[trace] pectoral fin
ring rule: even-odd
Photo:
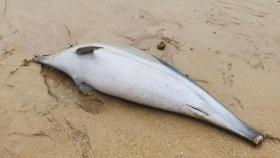
[[[199,108],[192,106],[188,105],[185,105],[181,107],[183,108],[182,110],[183,114],[187,115],[192,116],[199,119],[204,119],[210,115],[203,110]]]

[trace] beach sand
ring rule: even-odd
[[[52,158],[135,157],[165,157],[176,158],[193,157],[200,158],[211,157],[215,158],[224,157],[253,157],[268,158],[279,157],[280,151],[280,70],[280,27],[279,1],[253,0],[211,0],[207,1],[199,0],[195,1],[187,0],[136,0],[132,1],[124,0],[87,0],[79,1],[73,0],[45,1],[29,0],[0,0],[0,157],[7,158]],[[161,58],[188,75],[241,119],[268,136],[261,146],[255,147],[243,139],[221,129],[198,120],[192,118],[139,105],[96,92],[86,95],[79,94],[71,79],[62,73],[49,68],[42,68],[39,64],[23,62],[24,59],[29,60],[35,55],[57,53],[72,45],[90,43],[98,41],[123,43],[142,49]],[[166,43],[166,48],[158,51],[157,44],[161,42]]]

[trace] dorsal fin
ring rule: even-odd
[[[86,47],[82,47],[77,49],[76,52],[78,55],[82,55],[90,53],[94,53],[94,51],[103,48],[101,47],[92,46],[88,46]]]

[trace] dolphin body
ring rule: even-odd
[[[215,99],[186,76],[168,64],[157,58],[140,50],[131,47],[119,45],[111,45],[99,43],[95,44],[81,45],[67,49],[57,54],[51,55],[46,55],[34,57],[33,61],[53,67],[68,74],[73,79],[80,91],[87,91],[93,88],[103,93],[122,98],[130,101],[149,106],[194,117],[211,123],[234,133],[250,141],[255,144],[261,144],[264,138],[262,134],[250,127],[238,118]]]

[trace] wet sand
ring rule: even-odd
[[[65,157],[69,158],[118,157],[172,157],[176,158],[191,157],[265,157],[274,158],[279,157],[280,151],[280,86],[279,82],[280,74],[280,16],[279,12],[280,4],[277,0],[273,1],[257,0],[219,0],[201,1],[179,0],[131,1],[119,0],[93,1],[89,0],[79,1],[70,0],[50,1],[22,0],[0,0],[0,156],[4,158],[30,158]],[[216,127],[191,118],[142,106],[96,92],[86,95],[79,94],[72,81],[66,75],[48,68],[44,68],[34,63],[22,64],[24,59],[30,60],[34,55],[53,53],[58,52],[72,45],[95,42],[99,41],[122,43],[137,47],[157,56],[173,65],[196,81],[200,85],[224,104],[229,109],[243,120],[260,131],[269,136],[262,145],[257,148],[240,138]],[[162,41],[166,43],[166,48],[162,50],[157,50],[157,44]]]

